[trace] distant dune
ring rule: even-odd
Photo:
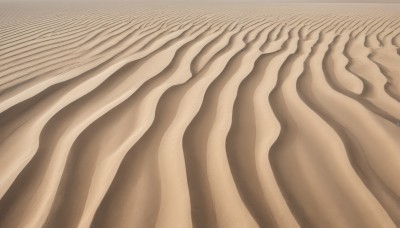
[[[289,5],[234,6],[144,6],[47,7],[9,6],[0,8],[0,227],[9,228],[64,227],[211,228],[290,227],[381,228],[400,227],[400,5],[336,5],[325,6],[308,4],[296,7]]]

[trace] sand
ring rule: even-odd
[[[0,227],[11,228],[62,227],[209,228],[292,227],[383,228],[400,227],[400,4],[323,4],[179,6],[155,5],[110,5],[36,6],[3,4],[0,8]]]

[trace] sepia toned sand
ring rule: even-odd
[[[4,4],[0,10],[0,227],[11,228],[62,227],[209,228],[292,227],[383,228],[400,227],[400,4],[356,4],[224,5],[207,6],[199,5],[111,5],[37,6]]]

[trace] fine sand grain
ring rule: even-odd
[[[178,6],[146,5],[47,6],[5,5],[0,6],[0,228],[66,227],[157,228],[249,228],[253,227],[388,228],[400,227],[400,4],[330,4]]]

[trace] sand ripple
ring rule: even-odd
[[[400,5],[375,5],[364,7],[353,5],[304,5],[294,6],[275,5],[255,7],[244,6],[214,7],[139,7],[125,6],[86,8],[45,8],[3,7],[0,13],[0,227],[169,227],[174,228],[201,227],[372,227],[400,227],[400,221],[400,50]]]

